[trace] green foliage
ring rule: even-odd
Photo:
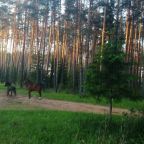
[[[97,95],[102,94],[103,94],[102,92],[101,85],[102,87],[101,83],[101,79],[102,73],[100,71],[100,56],[98,53],[94,60],[92,64],[90,65],[88,70],[87,72],[86,81],[86,85],[85,85],[87,90],[91,93],[94,94],[99,94]]]
[[[125,55],[123,51],[121,50],[122,48],[121,44],[118,45],[118,50],[117,50],[115,45],[113,42],[109,42],[103,47],[102,51],[99,51],[95,58],[93,62],[89,67],[87,74],[86,84],[86,88],[90,93],[98,95],[103,95],[114,98],[118,98],[122,96],[125,96],[128,91],[129,78],[127,69],[126,68],[125,59]]]

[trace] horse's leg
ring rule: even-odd
[[[28,94],[29,92],[29,100],[31,97],[31,90],[29,90]]]
[[[16,97],[16,89],[14,89],[14,94]]]
[[[9,96],[9,89],[7,87],[7,96]]]
[[[41,90],[39,90],[39,96],[41,99]]]

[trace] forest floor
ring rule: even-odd
[[[40,99],[36,97],[32,97],[31,99],[28,99],[28,97],[19,95],[15,96],[6,96],[6,94],[4,93],[0,93],[0,109],[48,109],[57,110],[66,111],[81,112],[94,113],[103,114],[107,114],[109,110],[109,107],[97,105],[87,104],[75,102],[71,102],[59,100],[52,100],[44,98]],[[129,110],[120,108],[113,108],[113,114],[118,115],[120,115],[124,113],[129,113]]]

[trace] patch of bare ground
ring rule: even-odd
[[[83,103],[71,102],[59,100],[55,100],[47,99],[44,98],[40,99],[36,97],[32,97],[31,99],[28,99],[28,97],[19,95],[15,97],[16,96],[6,96],[6,94],[2,93],[0,95],[0,109],[35,109],[41,108],[55,110],[67,111],[80,112],[92,113],[103,114],[108,114],[109,110],[109,107],[97,105],[87,104]],[[120,115],[124,113],[128,113],[130,112],[126,109],[117,108],[113,108],[113,114],[118,115]]]

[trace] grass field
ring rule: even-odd
[[[3,144],[143,144],[144,142],[143,134],[144,134],[144,118],[134,118],[122,117],[114,116],[110,125],[108,122],[106,116],[90,114],[78,113],[67,112],[47,111],[42,110],[38,111],[14,111],[11,110],[7,111],[0,111],[0,143]]]
[[[98,100],[95,98],[91,96],[80,97],[80,95],[76,94],[74,94],[66,92],[59,92],[57,93],[52,90],[46,90],[42,93],[42,97],[44,97],[50,99],[65,100],[67,101],[80,102],[94,104],[104,105],[108,105],[109,103],[106,98],[100,98],[100,100]],[[116,107],[131,109],[144,109],[144,100],[137,100],[133,101],[135,100],[125,99],[120,99],[122,100],[117,101],[119,100],[114,100],[113,102],[113,106]],[[19,88],[21,87],[17,86],[17,93],[21,95],[27,96],[28,95],[28,91],[24,88]],[[6,87],[5,89],[4,84],[0,84],[0,92],[4,92],[6,91]],[[32,92],[32,96],[37,96],[39,95],[35,92]]]

